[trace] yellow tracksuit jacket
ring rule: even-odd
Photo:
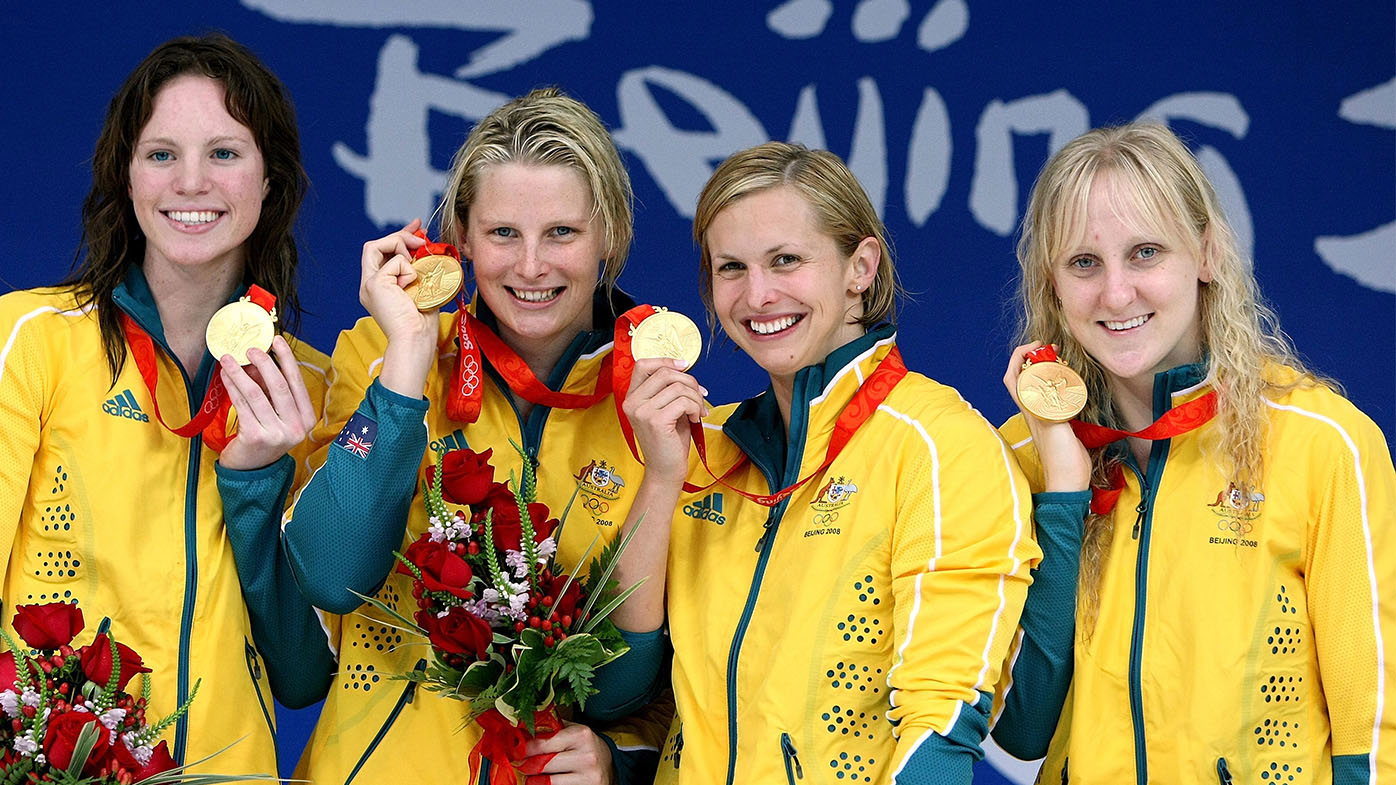
[[[217,455],[201,441],[174,435],[157,422],[150,396],[130,356],[112,385],[94,312],[79,311],[70,292],[51,289],[14,292],[0,298],[0,430],[0,542],[7,546],[3,587],[4,621],[8,630],[14,605],[74,601],[84,612],[85,626],[74,645],[90,642],[104,616],[111,618],[113,635],[136,650],[152,670],[151,720],[171,712],[203,680],[190,712],[166,734],[175,760],[193,762],[229,745],[234,746],[197,770],[236,774],[277,772],[272,692],[257,646],[277,647],[296,643],[271,635],[254,637],[229,536],[237,516],[245,529],[275,532],[298,462],[290,457],[256,472],[229,472],[215,466]],[[158,316],[140,268],[134,268],[115,294],[116,302],[152,336],[158,348],[160,410],[171,424],[183,424],[198,406],[217,363],[206,355],[192,386],[165,346]],[[324,400],[326,356],[292,340],[314,403]],[[316,685],[289,679],[287,703],[302,705],[315,699]]]
[[[397,395],[374,383],[387,340],[375,323],[367,318],[341,335],[333,356],[334,375],[326,406],[328,425],[319,435],[330,442],[352,417],[372,420],[372,446],[363,458],[331,443],[314,458],[320,466],[289,512],[284,531],[291,562],[311,603],[323,610],[331,644],[337,651],[338,670],[297,774],[320,784],[405,782],[459,785],[467,779],[467,756],[479,737],[478,726],[465,723],[467,704],[425,692],[393,676],[424,666],[431,656],[425,642],[409,639],[346,589],[372,594],[408,617],[415,611],[410,578],[392,571],[394,550],[401,552],[427,528],[427,516],[418,493],[423,468],[436,463],[436,448],[491,449],[496,481],[519,475],[522,463],[509,441],[522,445],[536,464],[538,499],[560,516],[581,481],[559,545],[559,563],[575,564],[598,533],[602,536],[591,558],[620,531],[643,473],[622,438],[611,396],[587,410],[534,408],[523,422],[489,366],[479,421],[466,426],[447,417],[445,401],[456,357],[455,313],[441,315],[438,361],[428,378],[424,401]],[[560,359],[548,386],[569,393],[590,393],[610,345],[611,305],[598,298],[595,318],[605,329],[579,335]],[[650,770],[672,710],[667,709],[656,719],[628,720],[605,730],[615,756],[620,775],[627,780],[632,765]],[[652,644],[663,645],[657,632]]]
[[[1384,438],[1374,423],[1339,395],[1325,388],[1309,386],[1266,402],[1269,418],[1263,487],[1236,488],[1206,452],[1215,423],[1155,444],[1144,474],[1130,460],[1101,579],[1099,617],[1089,638],[1072,624],[1086,493],[1035,495],[1038,535],[1047,554],[1023,615],[1023,634],[1015,642],[1012,669],[1003,682],[994,736],[1007,750],[1028,759],[1048,752],[1041,783],[1261,783],[1268,785],[1396,782],[1396,657],[1396,476]],[[1156,376],[1155,415],[1207,392],[1202,365],[1188,365]],[[1035,488],[1041,488],[1041,467],[1020,416],[1002,428]],[[1292,380],[1289,368],[1270,371]]]
[[[989,696],[1025,596],[1029,567],[1040,555],[1031,536],[1026,481],[994,428],[950,388],[911,372],[867,420],[830,467],[773,508],[762,507],[719,485],[684,497],[674,517],[669,565],[668,612],[674,655],[672,680],[679,715],[660,760],[658,783],[966,783],[986,729]],[[752,493],[771,493],[822,465],[833,424],[860,384],[893,346],[892,329],[884,325],[796,375],[788,442],[772,392],[715,412],[706,424],[712,466],[720,475],[744,453],[752,460],[728,481]],[[712,482],[704,469],[695,466],[690,481]]]

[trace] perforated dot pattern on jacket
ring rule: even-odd
[[[1298,782],[1306,782],[1307,778],[1302,777],[1304,769],[1300,766],[1272,761],[1266,767],[1262,768],[1259,781],[1265,785],[1272,785],[1276,783],[1280,785],[1287,785]]]
[[[865,758],[861,755],[842,752],[834,759],[829,762],[836,779],[857,782],[872,782],[873,765],[877,762],[872,758]]]
[[[378,623],[361,615],[351,615],[344,618],[346,624],[352,623],[348,640],[351,647],[381,652],[390,650],[404,642],[402,633],[385,623]],[[374,667],[361,665],[345,674],[348,678],[344,681],[344,689],[361,689],[367,691],[378,683],[378,674],[372,672]],[[398,612],[401,597],[394,585],[390,582],[380,592],[377,598],[393,609]]]

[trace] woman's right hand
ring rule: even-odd
[[[1016,347],[1011,354],[1003,381],[1010,395],[1022,414],[1031,434],[1044,474],[1045,491],[1051,492],[1087,490],[1090,486],[1091,460],[1088,452],[1067,422],[1051,422],[1040,419],[1024,409],[1017,393],[1017,383],[1027,354],[1043,345],[1041,341]]]
[[[690,424],[700,423],[709,410],[704,400],[707,391],[674,359],[637,359],[623,408],[632,425],[645,462],[645,475],[665,482],[682,483],[687,473],[690,438]]]
[[[360,300],[388,339],[379,382],[392,391],[408,397],[422,398],[427,375],[436,358],[439,312],[436,308],[422,313],[404,288],[416,280],[417,275],[411,264],[412,253],[427,242],[414,234],[422,225],[420,219],[415,219],[402,229],[364,244],[361,260]]]

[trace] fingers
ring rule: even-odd
[[[709,413],[705,398],[707,391],[694,377],[681,370],[679,362],[670,360],[644,360],[637,363],[631,379],[631,387],[625,403],[626,414],[634,420],[650,416],[658,422],[677,422],[680,418],[696,423]]]
[[[307,433],[316,423],[316,414],[303,378],[298,360],[285,338],[279,335],[273,339],[272,349],[276,356],[276,362],[282,371],[289,386],[292,399],[295,405],[295,412]]]
[[[1044,342],[1034,341],[1030,343],[1018,346],[1010,353],[1009,362],[1003,380],[1004,384],[1015,404],[1021,409],[1021,403],[1018,398],[1017,387],[1018,378],[1022,371],[1022,367],[1028,353],[1042,346]]]
[[[529,785],[602,785],[611,782],[612,764],[609,748],[604,741],[586,726],[569,723],[562,730],[548,738],[529,740],[526,744],[527,758],[518,765],[519,771],[526,775],[525,782]]]
[[[361,287],[367,287],[371,281],[388,276],[399,286],[403,286],[415,279],[415,272],[410,265],[412,252],[424,245],[426,241],[414,234],[422,225],[420,219],[415,219],[402,229],[365,243],[361,255]]]

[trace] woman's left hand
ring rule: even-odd
[[[219,463],[226,468],[238,470],[257,469],[271,464],[304,440],[315,423],[315,413],[293,352],[284,337],[277,335],[271,347],[276,359],[257,349],[248,350],[249,365],[241,368],[229,354],[219,359],[220,371],[231,403],[238,412],[238,432],[221,453]]]
[[[526,785],[613,785],[615,778],[610,749],[606,742],[586,725],[564,721],[564,728],[548,738],[532,739],[526,742],[527,758],[519,764],[519,768],[526,776]]]

